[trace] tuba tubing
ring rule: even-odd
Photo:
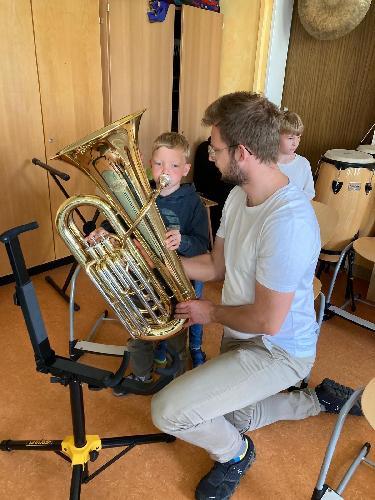
[[[136,139],[142,112],[125,117],[71,145],[58,153],[53,159],[63,160],[73,165],[90,178],[103,197],[88,195],[73,196],[64,202],[58,209],[55,220],[57,231],[73,255],[115,312],[131,336],[145,340],[161,340],[176,334],[184,327],[185,320],[173,319],[175,303],[195,298],[194,290],[183,269],[177,253],[166,249],[164,242],[166,230],[155,202],[157,196],[169,180],[166,176],[160,180],[158,188],[152,191],[140,157]],[[82,206],[90,206],[98,209],[101,215],[108,220],[115,233],[109,238],[102,239],[92,246],[88,244],[82,231],[75,221],[74,212]],[[148,263],[135,243],[135,238],[139,242],[152,265]]]

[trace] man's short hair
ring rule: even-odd
[[[164,132],[156,138],[153,144],[152,151],[152,155],[158,148],[165,147],[169,149],[180,149],[183,153],[185,157],[186,161],[188,161],[190,154],[190,147],[188,142],[186,138],[182,134],[175,132]]]
[[[241,144],[245,146],[250,151],[263,163],[277,163],[278,154],[282,113],[278,107],[263,96],[259,94],[251,92],[240,91],[228,94],[221,97],[212,103],[206,110],[201,124],[208,126],[217,126],[224,142],[229,146]]]
[[[287,134],[300,136],[303,133],[304,127],[303,123],[300,117],[297,113],[288,111],[284,111],[282,119],[280,133],[283,134]]]

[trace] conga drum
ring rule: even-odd
[[[375,193],[372,197],[372,201],[368,207],[361,224],[359,232],[360,236],[375,235]],[[367,145],[362,145],[358,146],[357,150],[370,154],[375,160],[375,144]]]
[[[319,163],[318,175],[315,187],[316,195],[315,199],[336,209],[339,215],[337,225],[331,239],[323,247],[320,259],[325,261],[336,262],[341,252],[354,238],[358,232],[365,214],[372,201],[374,183],[375,159],[367,153],[361,151],[336,149],[326,151]]]

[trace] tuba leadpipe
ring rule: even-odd
[[[57,209],[56,222],[57,231],[73,255],[115,312],[131,336],[145,340],[158,340],[167,338],[179,332],[186,321],[173,318],[175,303],[195,298],[194,290],[183,269],[177,253],[166,249],[164,241],[166,230],[155,201],[162,188],[168,184],[169,176],[161,176],[156,191],[151,189],[137,144],[137,136],[143,111],[125,117],[64,148],[52,158],[70,163],[90,178],[103,197],[88,195],[72,196]],[[115,233],[108,238],[101,239],[91,246],[87,242],[82,231],[75,221],[73,213],[82,206],[93,206],[109,221]],[[142,254],[134,240],[140,243],[147,258]]]

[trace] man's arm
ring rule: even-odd
[[[191,258],[181,257],[182,264],[187,275],[190,279],[202,281],[218,281],[224,279],[225,273],[224,250],[224,239],[216,236],[214,246],[211,252]]]
[[[279,332],[291,306],[295,292],[277,292],[267,288],[256,281],[255,296],[255,303],[237,306],[220,305],[216,305],[209,301],[204,300],[183,302],[177,305],[176,310],[176,318],[188,318],[190,324],[198,323],[203,324],[215,322],[244,333],[249,333],[275,335]]]

